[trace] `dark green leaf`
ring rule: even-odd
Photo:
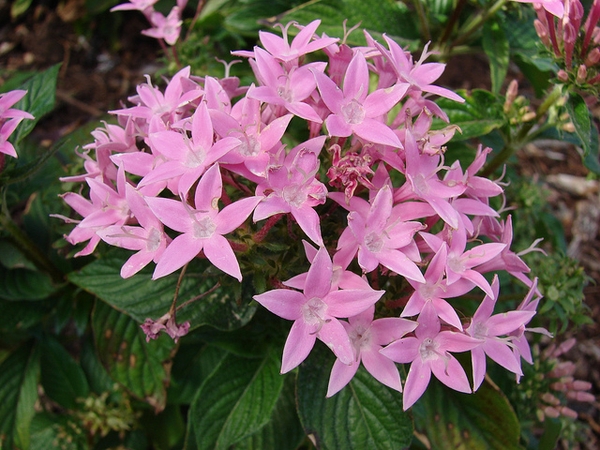
[[[129,390],[134,396],[149,403],[158,412],[164,409],[166,402],[166,387],[169,382],[170,374],[171,354],[174,348],[174,342],[166,335],[162,335],[156,340],[147,343],[144,335],[138,323],[127,315],[123,314],[101,301],[97,301],[92,314],[92,324],[96,345],[100,359],[111,377]]]
[[[85,375],[91,390],[95,393],[99,395],[106,391],[110,391],[114,389],[114,382],[108,374],[99,359],[95,349],[94,344],[91,338],[86,337],[83,343],[80,359],[80,363]]]
[[[42,300],[47,298],[56,291],[51,279],[47,274],[41,272],[24,269],[19,269],[7,270],[4,266],[0,266],[0,298],[13,301],[20,300]]]
[[[306,433],[313,436],[319,449],[363,449],[367,450],[382,449],[399,449],[407,447],[412,440],[413,428],[409,415],[404,412],[402,406],[402,394],[383,385],[375,379],[361,366],[349,385],[327,400],[326,395],[329,376],[334,359],[331,353],[325,346],[318,344],[300,368],[297,383],[297,399],[300,418]]]
[[[53,400],[62,406],[68,409],[75,409],[77,406],[77,400],[86,398],[89,393],[89,386],[82,368],[73,358],[63,346],[52,336],[46,335],[40,343],[41,353],[41,382],[46,394]]]
[[[243,358],[228,354],[215,369],[202,385],[191,407],[188,425],[196,439],[197,449],[227,449],[237,442],[255,433],[269,422],[283,386],[283,377],[279,374],[280,360],[269,351],[263,358],[251,359]]]
[[[179,407],[175,405],[167,405],[164,411],[158,414],[148,411],[144,415],[141,420],[143,427],[147,432],[148,436],[153,448],[160,449],[165,449],[180,448],[182,442],[185,434],[186,428],[183,416]]]
[[[492,93],[499,94],[508,70],[509,60],[509,43],[499,20],[490,20],[484,24],[482,36],[482,43],[483,49],[489,59],[491,80],[492,84]]]
[[[153,281],[148,271],[123,280],[119,274],[125,258],[108,258],[98,260],[86,266],[80,271],[69,275],[70,281],[92,293],[119,310],[127,314],[139,322],[143,322],[148,317],[156,319],[165,314],[169,309],[173,299],[179,275],[177,273]],[[179,304],[210,290],[220,281],[220,286],[201,299],[190,304],[177,313],[179,323],[190,320],[192,330],[204,324],[223,330],[239,328],[244,325],[252,318],[257,306],[251,302],[252,290],[246,281],[241,284],[230,277],[218,275],[208,270],[209,264],[206,260],[189,266],[179,291]]]
[[[317,18],[321,19],[321,24],[318,30],[319,34],[323,32],[330,36],[344,38],[343,24],[346,20],[348,29],[360,23],[360,28],[373,32],[375,35],[385,33],[396,40],[403,46],[410,45],[413,50],[418,46],[419,34],[415,24],[414,14],[401,2],[395,2],[391,0],[380,0],[375,8],[372,3],[361,0],[311,0],[289,11],[276,19],[284,24],[290,21],[296,21],[301,24],[305,25]],[[358,31],[351,34],[347,40],[347,44],[362,45],[366,43],[364,35]]]
[[[19,88],[28,91],[25,97],[15,105],[15,108],[26,111],[34,116],[35,120],[23,120],[13,135],[13,142],[17,144],[32,131],[36,123],[46,114],[50,112],[54,108],[55,100],[56,85],[60,64],[57,64],[42,72],[37,73]]]
[[[11,18],[14,19],[25,13],[29,8],[32,2],[32,0],[17,0],[12,3],[11,10]]]
[[[52,308],[55,302],[52,300],[37,302],[19,302],[0,300],[0,315],[3,319],[0,325],[0,333],[6,333],[9,337],[14,335],[21,331],[26,330],[39,322]]]
[[[204,381],[222,361],[229,354],[220,348],[209,345],[184,345],[186,340],[184,339],[175,357],[172,372],[172,378],[168,393],[168,399],[169,403],[178,404],[190,404]]]
[[[20,348],[9,356],[0,366],[0,447],[9,449],[16,448],[28,448],[30,440],[30,425],[34,415],[34,404],[38,397],[37,388],[39,373],[39,350],[29,345]]]
[[[417,431],[425,435],[433,448],[450,448],[464,450],[494,449],[501,450],[522,449],[519,443],[520,433],[520,426],[517,418],[509,402],[500,390],[488,382],[484,382],[477,392],[473,394],[462,394],[446,387],[436,380],[432,379],[424,395],[413,407],[413,412]]]
[[[6,239],[0,239],[0,265],[4,266],[7,269],[22,269],[37,270],[34,264],[30,262],[22,252],[10,241]]]
[[[571,92],[566,105],[567,111],[575,128],[575,132],[580,141],[584,151],[584,163],[588,168],[598,174],[600,174],[599,150],[598,130],[593,122],[593,117],[584,99],[579,94]]]
[[[234,445],[234,450],[240,450],[272,449],[283,450],[296,450],[305,437],[305,435],[296,412],[295,391],[295,376],[285,376],[284,386],[278,399],[269,422],[256,433]]]
[[[89,446],[86,439],[85,431],[68,415],[56,415],[45,413],[35,415],[31,424],[31,445],[29,450],[46,450],[50,449],[73,450],[89,450]]]
[[[503,103],[500,97],[484,90],[476,89],[469,94],[464,90],[458,90],[457,93],[466,100],[462,103],[443,98],[439,99],[437,103],[448,114],[451,124],[459,126],[463,133],[456,132],[452,140],[458,141],[486,135],[492,131],[503,126],[506,120],[503,113]]]

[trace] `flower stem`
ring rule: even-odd
[[[484,25],[486,21],[500,10],[505,4],[508,0],[497,0],[488,10],[483,11],[472,20],[465,25],[462,30],[457,33],[458,36],[456,40],[452,42],[450,48],[452,48],[463,43],[475,32]]]

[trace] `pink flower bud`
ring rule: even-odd
[[[586,81],[587,77],[587,70],[586,66],[582,64],[578,68],[577,73],[576,80],[578,84],[582,84]]]
[[[596,65],[599,61],[600,63],[600,48],[595,48],[590,51],[586,57],[584,62],[586,66],[590,67]]]
[[[557,77],[560,81],[565,83],[568,82],[569,77],[568,76],[567,72],[561,69],[557,73]]]
[[[592,383],[585,381],[580,380],[576,380],[572,383],[571,388],[574,390],[580,391],[589,390],[592,388]]]
[[[556,406],[560,405],[560,400],[552,394],[548,392],[541,395],[541,398],[544,402],[550,404],[548,405]]]
[[[559,411],[555,408],[550,406],[545,408],[544,407],[543,413],[544,411],[545,416],[552,418],[558,418],[560,415]]]
[[[558,412],[562,415],[573,419],[577,419],[578,415],[574,410],[565,406],[563,406],[558,408]]]
[[[592,394],[588,392],[578,391],[571,391],[567,393],[567,398],[581,402],[590,402],[590,403],[595,401],[595,396]]]
[[[536,19],[535,21],[534,19],[534,27],[539,37],[542,42],[546,47],[550,47],[551,45],[551,41],[550,41],[548,29],[540,20]]]

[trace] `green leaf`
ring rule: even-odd
[[[54,108],[55,101],[56,85],[60,64],[57,64],[42,72],[37,73],[19,88],[27,90],[27,94],[15,106],[15,108],[26,111],[34,116],[34,120],[23,120],[18,127],[12,137],[14,143],[17,144],[32,131],[37,122]]]
[[[52,300],[37,302],[19,302],[0,300],[0,317],[2,317],[2,321],[0,324],[0,333],[6,333],[8,337],[12,337],[19,332],[26,330],[39,322],[52,308],[55,302]]]
[[[67,351],[60,342],[50,335],[46,335],[40,343],[41,355],[41,382],[45,392],[48,396],[66,409],[75,409],[77,406],[77,400],[86,398],[89,393],[89,386],[82,368]]]
[[[0,265],[0,298],[13,301],[18,300],[42,300],[47,298],[56,291],[51,279],[47,274],[41,272],[24,269],[17,269],[9,270]]]
[[[489,59],[491,80],[492,84],[492,93],[499,94],[508,70],[509,60],[509,43],[499,20],[490,20],[484,24],[482,36],[482,43],[483,49]]]
[[[584,162],[587,168],[600,175],[600,163],[598,160],[599,154],[598,135],[598,131],[596,127],[593,123],[593,118],[589,109],[583,98],[578,93],[570,92],[566,107],[571,120],[575,128],[575,132],[580,141],[584,151]]]
[[[39,374],[39,351],[31,345],[27,345],[20,348],[10,355],[0,366],[0,447],[10,449],[14,448],[25,449],[29,448],[30,436],[30,425],[34,415],[34,404],[38,398],[37,385]]]
[[[413,407],[413,412],[417,431],[425,435],[431,444],[431,448],[451,448],[461,450],[497,449],[501,450],[522,449],[519,443],[520,433],[520,424],[509,402],[500,390],[487,381],[473,394],[463,394],[446,387],[436,380],[432,379],[424,395]]]
[[[189,427],[193,429],[192,433],[196,438],[197,449],[227,449],[237,442],[255,433],[269,422],[283,386],[283,377],[279,374],[280,360],[271,352],[266,353],[262,359],[248,359],[229,354],[220,363],[202,385],[191,407],[189,415]]]
[[[162,316],[169,310],[180,274],[176,273],[153,281],[148,270],[127,279],[120,278],[120,269],[126,258],[107,258],[98,260],[84,267],[81,271],[70,274],[68,279],[141,323],[148,317],[156,319]],[[258,305],[251,303],[252,290],[246,279],[242,285],[231,277],[219,275],[215,276],[215,272],[208,269],[210,265],[207,261],[201,261],[189,265],[179,291],[179,300],[180,304],[214,288],[219,282],[220,285],[203,298],[190,304],[177,313],[177,318],[180,323],[190,321],[192,330],[204,324],[223,330],[236,329],[246,324],[252,317]]]
[[[184,339],[175,357],[172,370],[172,377],[168,392],[168,397],[169,403],[178,404],[190,404],[194,398],[198,390],[204,381],[228,354],[220,348],[210,345],[185,345],[186,340]]]
[[[503,113],[503,103],[500,97],[482,89],[473,89],[469,95],[466,90],[458,90],[457,93],[466,100],[462,103],[443,98],[440,98],[437,102],[440,107],[447,113],[451,124],[459,126],[462,133],[456,132],[452,141],[457,141],[464,140],[485,135],[496,129],[502,127],[505,123],[505,117]]]
[[[318,30],[319,34],[323,32],[330,36],[344,38],[343,22],[347,22],[347,29],[360,23],[360,28],[372,32],[376,35],[384,33],[395,39],[403,46],[409,45],[414,49],[418,46],[419,36],[414,15],[402,2],[396,2],[392,0],[379,0],[375,8],[372,3],[361,0],[311,0],[289,11],[281,17],[276,17],[277,21],[285,24],[291,21],[296,21],[301,24],[305,25],[318,18],[322,21]],[[356,31],[349,36],[346,42],[352,45],[365,45],[366,43],[363,33]]]
[[[402,395],[377,381],[361,366],[348,386],[329,399],[325,398],[331,368],[334,360],[332,353],[324,346],[319,344],[313,350],[305,362],[300,366],[297,384],[297,400],[300,419],[307,434],[312,435],[319,449],[350,449],[354,450],[393,449],[405,448],[412,442],[413,428],[410,417],[402,410]]]
[[[15,19],[26,12],[29,8],[31,6],[32,0],[17,0],[12,3],[11,8],[11,19]]]
[[[296,412],[295,391],[295,377],[290,375],[285,377],[284,386],[278,399],[269,422],[256,433],[245,439],[239,442],[235,446],[235,450],[275,449],[280,450],[293,450],[297,449],[305,437],[305,435]]]
[[[7,239],[0,239],[0,265],[1,265],[8,269],[22,269],[37,270],[34,264],[29,261],[19,248]]]
[[[30,450],[46,450],[50,449],[73,450],[89,450],[85,432],[81,428],[79,424],[75,423],[70,415],[58,415],[46,413],[36,414],[31,424],[31,443]]]
[[[101,361],[112,378],[125,387],[137,398],[145,401],[155,408],[156,413],[162,411],[166,404],[166,387],[169,383],[171,360],[171,354],[174,348],[174,342],[166,335],[162,335],[156,340],[147,343],[144,335],[138,323],[127,315],[123,314],[101,301],[97,301],[92,314],[92,324],[96,346]]]

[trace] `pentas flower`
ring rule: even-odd
[[[161,222],[170,228],[181,233],[168,246],[158,261],[153,276],[153,280],[165,276],[182,267],[203,251],[207,259],[215,266],[224,272],[241,281],[242,277],[237,260],[230,244],[223,235],[230,233],[243,223],[261,199],[257,197],[249,197],[230,204],[219,212],[217,203],[222,194],[222,183],[219,165],[212,165],[201,178],[195,193],[195,209],[183,201],[154,197],[146,197],[146,202]]]
[[[14,147],[8,140],[11,135],[19,124],[24,119],[35,119],[30,113],[13,108],[11,107],[22,99],[26,95],[27,91],[23,90],[14,90],[0,95],[0,153],[6,154],[13,157],[17,158],[18,156]]]
[[[316,62],[299,67],[294,67],[287,71],[268,53],[259,47],[255,47],[255,62],[252,66],[261,86],[251,88],[248,92],[248,97],[257,99],[267,103],[277,111],[277,107],[281,107],[301,118],[318,123],[323,122],[318,114],[305,101],[315,91],[316,83],[312,70],[323,72],[327,63]]]
[[[462,331],[462,326],[461,321],[455,309],[444,299],[458,297],[467,293],[473,288],[474,284],[470,281],[465,279],[461,279],[451,284],[449,284],[444,276],[445,267],[447,260],[447,246],[442,246],[434,255],[428,266],[424,276],[426,282],[422,283],[410,279],[406,279],[415,290],[409,299],[401,314],[401,317],[410,317],[418,315],[422,310],[426,303],[431,303],[440,319]]]
[[[256,196],[264,196],[263,200],[256,207],[253,218],[255,222],[280,213],[290,213],[298,223],[300,227],[314,243],[322,247],[323,241],[321,236],[320,221],[318,214],[313,208],[326,202],[327,192],[326,186],[315,178],[319,168],[318,154],[326,137],[322,136],[299,145],[287,155],[282,165],[277,167],[273,167],[268,171],[266,181],[257,185]]]
[[[349,335],[355,354],[355,359],[349,364],[344,364],[337,358],[332,369],[328,386],[327,397],[333,396],[349,383],[356,373],[361,362],[365,368],[372,376],[383,384],[402,393],[400,377],[396,366],[393,361],[382,355],[379,351],[382,347],[414,330],[418,326],[416,322],[405,319],[390,317],[373,320],[375,307],[371,306],[363,312],[355,316],[350,317],[347,322],[341,322]]]
[[[233,137],[226,137],[213,144],[213,137],[214,133],[211,118],[206,104],[202,103],[196,110],[191,119],[191,138],[184,132],[168,130],[150,134],[148,138],[154,150],[164,157],[166,161],[160,164],[146,175],[139,183],[140,187],[157,182],[178,178],[178,193],[186,194],[205,171],[209,167],[231,150],[241,145],[240,141]]]
[[[421,235],[430,247],[436,252],[443,246],[448,246],[448,254],[445,265],[445,271],[449,285],[461,279],[469,280],[479,287],[488,295],[493,298],[495,297],[489,283],[477,269],[476,271],[477,266],[489,261],[498,255],[506,246],[505,244],[497,243],[480,244],[466,251],[466,233],[464,229],[460,228],[451,232],[450,245],[439,237],[428,233],[421,233]]]
[[[324,48],[338,41],[339,39],[326,37],[320,38],[315,35],[316,30],[322,21],[316,20],[301,28],[296,22],[290,22],[285,26],[278,25],[282,31],[282,37],[263,31],[259,31],[259,38],[266,51],[270,53],[275,58],[286,64],[286,69],[297,64],[299,58],[307,54]],[[288,28],[293,25],[301,29],[297,36],[289,44],[288,33]],[[251,57],[255,56],[254,52],[240,51],[236,51],[231,54],[240,56]]]
[[[355,357],[353,347],[345,328],[338,319],[357,315],[371,306],[383,295],[384,291],[377,291],[370,289],[347,289],[339,290],[332,284],[333,268],[331,259],[326,249],[322,246],[315,256],[306,276],[303,292],[286,289],[277,289],[254,296],[255,300],[273,313],[285,319],[294,321],[284,347],[282,361],[281,373],[286,373],[299,365],[307,357],[318,338],[326,344],[343,364],[351,364]]]
[[[142,34],[158,39],[164,39],[165,42],[170,45],[174,45],[178,40],[183,22],[181,19],[180,7],[174,6],[166,17],[161,13],[153,10],[148,19],[153,27],[142,31]]]
[[[416,264],[408,258],[402,249],[411,243],[416,232],[424,227],[420,222],[405,222],[397,220],[393,214],[392,192],[389,186],[384,186],[376,195],[366,215],[358,210],[352,210],[348,216],[348,226],[340,236],[337,248],[339,255],[339,262],[346,267],[358,251],[358,264],[367,273],[376,269],[379,264],[409,279],[425,282],[423,276]],[[354,202],[349,205],[349,208],[366,201],[356,197]],[[340,196],[332,196],[335,201]],[[364,205],[360,208],[364,211]]]
[[[564,5],[563,0],[512,0],[517,2],[526,3],[531,3],[534,5],[539,6],[551,14],[559,18],[562,18],[564,14]]]
[[[473,390],[477,390],[483,381],[486,373],[486,355],[501,366],[514,373],[519,377],[522,375],[520,360],[513,351],[510,337],[508,335],[528,323],[535,314],[536,311],[518,310],[492,315],[496,302],[494,298],[486,296],[473,316],[469,327],[465,330],[467,334],[482,341],[479,345],[471,350],[473,373]],[[496,300],[499,292],[499,282],[496,274],[491,286]]]
[[[446,183],[439,178],[438,173],[442,168],[440,155],[427,155],[420,152],[415,138],[408,127],[405,132],[404,148],[406,160],[405,165],[405,174],[408,181],[394,192],[394,202],[398,203],[410,199],[421,199],[429,203],[442,220],[455,229],[459,227],[460,217],[457,211],[451,205],[449,199],[458,197],[465,191],[466,186],[452,182]]]
[[[157,262],[162,255],[170,239],[164,232],[163,225],[149,208],[140,194],[132,186],[126,185],[126,198],[132,213],[140,226],[115,225],[107,227],[97,233],[106,243],[131,250],[138,251],[126,261],[121,270],[121,277],[126,278],[131,277],[152,261]]]
[[[314,71],[319,91],[324,102],[332,113],[326,118],[325,123],[330,136],[347,137],[353,134],[367,142],[401,148],[402,144],[392,130],[378,119],[389,112],[404,96],[408,88],[408,84],[398,84],[390,88],[377,90],[369,95],[369,72],[367,63],[363,53],[355,52],[354,56],[347,69],[342,90],[328,77],[322,73]]]
[[[403,403],[403,409],[407,410],[420,398],[427,388],[432,374],[445,385],[457,391],[465,393],[471,393],[470,383],[463,368],[450,352],[464,352],[472,349],[479,345],[481,341],[465,334],[449,331],[441,331],[441,325],[433,305],[429,302],[424,307],[418,319],[418,326],[415,331],[415,335],[402,338],[391,343],[380,351],[385,356],[398,363],[412,363],[404,386]]]

